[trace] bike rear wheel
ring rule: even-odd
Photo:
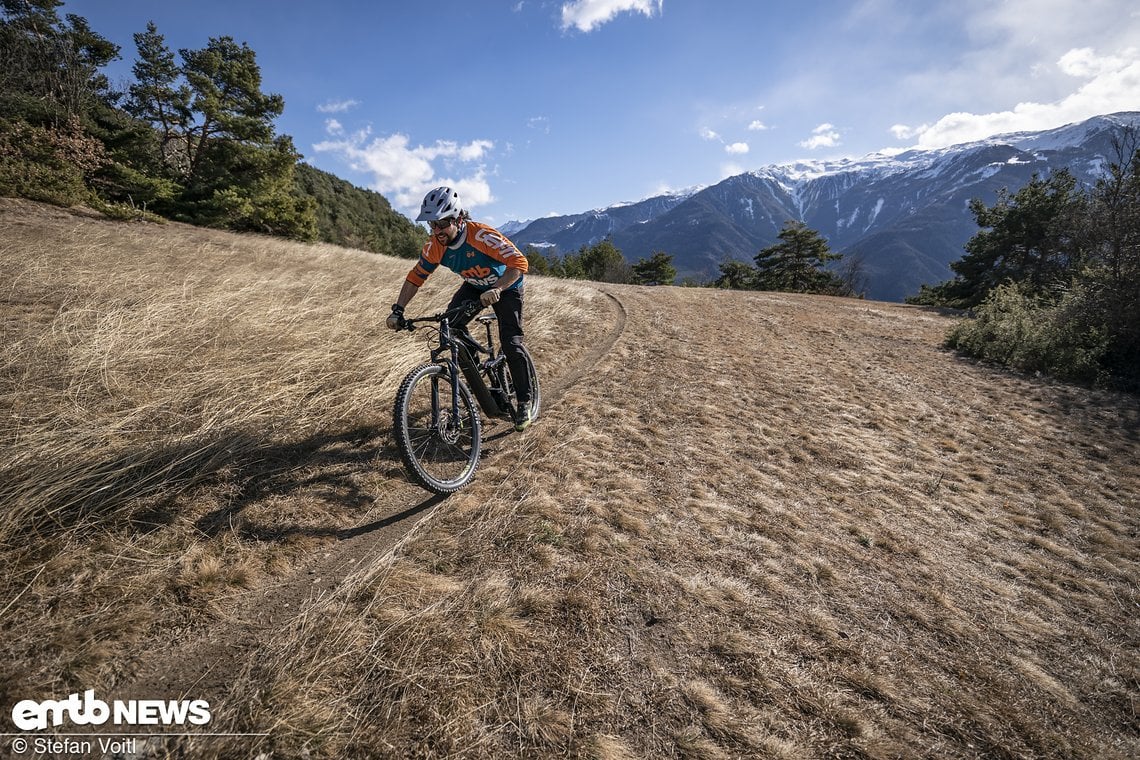
[[[453,381],[447,367],[439,364],[424,364],[410,372],[403,381],[397,395],[394,408],[393,427],[398,449],[408,472],[419,485],[437,494],[450,494],[467,485],[474,476],[479,461],[481,442],[481,421],[470,391],[461,381],[457,385],[458,407],[453,405]]]

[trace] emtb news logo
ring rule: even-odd
[[[134,725],[159,726],[184,725],[205,726],[211,719],[209,703],[203,700],[181,701],[146,700],[114,701],[110,704],[95,697],[95,690],[87,690],[82,694],[74,693],[64,700],[24,700],[17,703],[12,710],[12,720],[16,727],[24,731],[42,730],[63,725],[67,721],[79,726],[100,726],[110,722],[116,725]]]

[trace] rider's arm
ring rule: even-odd
[[[496,282],[494,286],[480,296],[480,301],[483,306],[489,306],[498,302],[503,291],[509,288],[517,282],[522,275],[522,271],[512,266],[505,267],[504,273]]]
[[[406,306],[418,292],[419,286],[409,280],[405,280],[398,295],[395,305],[401,308]]]
[[[505,270],[503,276],[499,278],[495,284],[495,288],[502,290],[508,290],[522,276],[523,272],[519,269],[509,265]]]
[[[408,273],[394,305],[401,310],[410,302],[430,274],[438,267],[442,254],[442,249],[437,246],[434,248],[430,239],[424,246],[419,259]]]

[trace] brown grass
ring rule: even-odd
[[[0,707],[89,687],[127,698],[142,669],[167,673],[163,696],[209,697],[213,732],[268,732],[268,737],[184,739],[149,751],[203,756],[328,757],[1133,757],[1140,753],[1139,404],[1134,397],[1087,391],[966,363],[937,348],[951,320],[914,308],[844,299],[569,283],[533,278],[528,298],[528,340],[553,393],[540,421],[527,434],[493,438],[476,482],[435,509],[390,550],[362,554],[328,586],[315,576],[360,527],[425,500],[405,482],[388,440],[387,419],[397,379],[426,354],[421,344],[378,327],[407,261],[166,225],[118,225],[20,202],[0,201],[4,351],[0,364],[2,594]],[[224,679],[185,678],[178,652],[222,650],[231,630],[242,653]],[[238,625],[300,576],[307,592],[254,627]],[[600,286],[624,309],[624,330],[603,358],[590,355],[619,317]],[[455,282],[443,274],[418,305],[445,300]]]

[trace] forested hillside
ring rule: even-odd
[[[393,209],[387,199],[378,193],[357,187],[336,176],[302,162],[295,167],[296,185],[301,193],[314,199],[318,240],[347,247],[410,258],[418,257],[426,235],[421,229]]]
[[[131,81],[123,90],[116,90],[101,69],[124,54],[77,15],[58,16],[59,0],[0,3],[0,194],[64,205],[88,205],[114,217],[176,220],[204,226],[260,233],[306,241],[318,240],[405,256],[415,255],[426,234],[391,208],[383,197],[303,164],[290,136],[276,133],[275,121],[286,108],[281,95],[263,92],[255,51],[227,36],[211,37],[203,48],[171,51],[153,22],[134,36],[135,54]]]

